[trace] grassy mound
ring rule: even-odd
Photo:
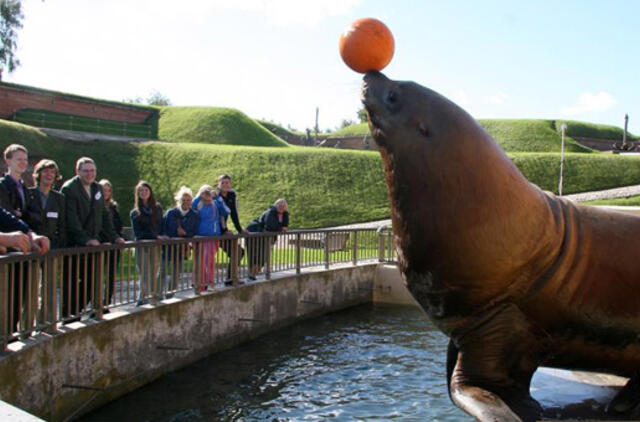
[[[505,151],[548,152],[559,152],[561,148],[561,136],[556,130],[554,121],[546,120],[484,119],[478,121],[501,146]],[[364,123],[346,127],[332,133],[330,137],[364,136],[369,133],[368,124]],[[572,152],[592,152],[592,150],[579,144],[569,137],[565,137],[565,151]]]
[[[286,197],[290,204],[292,228],[310,228],[388,218],[389,208],[380,155],[374,152],[302,147],[276,148],[245,147],[183,143],[179,144],[161,143],[128,144],[117,142],[73,142],[53,138],[32,127],[16,123],[0,120],[0,148],[4,149],[10,143],[22,143],[29,149],[32,160],[47,157],[57,161],[65,178],[73,177],[75,160],[85,155],[95,159],[98,169],[98,178],[109,178],[114,183],[115,197],[120,203],[126,225],[128,212],[132,207],[134,185],[141,179],[149,181],[154,188],[154,192],[165,209],[173,205],[173,193],[184,183],[196,191],[204,183],[213,184],[220,173],[230,173],[234,179],[234,188],[238,191],[241,222],[245,224],[262,212],[279,197]],[[582,192],[634,184],[640,179],[640,157],[630,156],[568,153],[565,164],[565,193]],[[547,190],[557,191],[560,159],[558,153],[510,153],[511,158],[529,180]]]
[[[158,134],[160,139],[171,142],[190,142],[215,144],[281,147],[289,146],[286,142],[276,136],[264,127],[238,110],[226,108],[208,107],[162,107],[160,114]]]
[[[302,132],[290,130],[282,126],[275,123],[263,120],[256,120],[259,124],[263,126],[272,133],[281,138],[285,139],[288,137],[295,137],[306,136],[306,134]]]
[[[329,138],[340,137],[360,136],[364,136],[370,133],[368,123],[359,123],[361,124],[350,125],[333,132],[329,134]]]
[[[608,154],[591,154],[569,153],[565,155],[564,178],[564,194],[607,189],[617,187],[637,184],[640,179],[640,157],[634,156],[623,156]],[[510,153],[509,156],[526,178],[546,190],[557,192],[558,188],[560,161],[560,155],[556,153]]]
[[[555,129],[554,122],[549,120],[515,119],[483,119],[478,121],[501,146],[506,151],[539,152],[561,152],[561,136]],[[591,152],[592,150],[579,144],[567,136],[565,139],[565,151],[570,152]]]
[[[610,140],[622,140],[623,136],[623,129],[615,126],[598,124],[576,121],[567,121],[559,120],[555,122],[555,130],[559,133],[561,133],[561,126],[563,123],[567,125],[566,133],[571,136],[592,138]],[[627,140],[639,140],[640,137],[629,133],[627,133]]]

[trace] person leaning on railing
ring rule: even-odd
[[[102,186],[95,181],[97,174],[97,168],[94,161],[88,157],[82,157],[77,160],[75,170],[76,176],[64,183],[61,191],[65,196],[68,246],[89,247],[99,246],[103,243],[110,243],[124,244],[124,239],[116,234],[106,206]],[[64,278],[62,285],[62,317],[67,318],[74,315],[72,319],[65,322],[79,319],[79,313],[83,312],[92,298],[92,289],[103,287],[95,285],[96,274],[104,269],[98,267],[99,253],[90,253],[72,255],[65,260]]]
[[[247,233],[249,232],[241,227],[238,214],[238,205],[237,194],[232,188],[232,179],[228,174],[224,174],[218,177],[218,185],[217,192],[229,209],[231,213],[223,218],[222,235],[229,235],[233,234],[228,225],[228,217],[230,216],[238,234]],[[231,254],[233,241],[221,241],[221,249],[226,253],[229,258],[229,262],[227,270],[227,279],[224,283],[230,286],[232,282],[231,278],[232,268]],[[237,246],[237,251],[239,252],[238,263],[241,261],[245,253],[244,248],[241,247],[239,243],[235,243]]]
[[[113,198],[113,187],[111,183],[108,179],[103,179],[98,182],[102,187],[106,206],[115,232],[117,236],[124,239],[123,230],[123,223],[120,215],[118,203]],[[119,267],[122,251],[118,249],[109,252],[107,259],[107,294],[105,295],[104,302],[105,306],[109,306],[112,302],[115,289],[115,285],[117,269]],[[109,312],[109,310],[105,308],[105,312]]]
[[[223,218],[231,212],[222,199],[211,186],[205,184],[199,189],[198,194],[191,207],[199,211],[199,223],[196,231],[196,235],[201,236],[219,236],[222,232],[222,224]],[[199,274],[200,281],[197,276],[194,285],[198,284],[201,291],[206,290],[209,285],[214,286],[215,280],[215,262],[218,245],[217,240],[205,240],[197,244],[194,251],[196,266],[196,274]]]
[[[135,188],[135,196],[134,209],[131,210],[130,215],[133,230],[137,241],[144,240],[162,240],[169,238],[163,235],[163,226],[162,222],[163,214],[161,205],[155,201],[151,185],[145,181],[140,181]],[[151,245],[147,247],[136,247],[136,262],[140,278],[140,294],[138,299],[137,306],[147,305],[149,295],[155,295],[158,300],[163,299],[163,292],[157,290],[157,280],[159,272],[160,250],[158,246]]]
[[[33,252],[44,254],[49,251],[49,239],[45,236],[40,236],[35,233],[21,220],[4,208],[0,207],[0,254],[6,254],[8,250],[12,249],[17,250],[23,253]],[[28,281],[26,277],[25,265],[18,263],[12,265],[13,277],[13,312],[9,315],[10,302],[7,300],[7,309],[0,311],[7,313],[7,319],[13,321],[10,327],[11,332],[17,332],[23,306],[23,302],[19,295],[18,283]],[[22,277],[19,275],[22,271]],[[27,328],[22,326],[23,330]]]
[[[195,235],[199,222],[199,216],[198,211],[191,208],[193,197],[193,193],[191,189],[185,186],[181,186],[175,195],[176,206],[166,212],[163,221],[163,231],[165,235],[171,238],[190,238]],[[162,248],[161,282],[163,291],[172,292],[165,295],[169,298],[173,297],[173,293],[178,287],[178,282],[183,272],[183,265],[188,253],[188,244],[179,244],[177,245],[167,245]],[[167,271],[171,267],[171,279],[167,287]]]
[[[259,217],[253,220],[246,228],[250,233],[271,232],[285,232],[288,230],[289,220],[288,205],[285,199],[280,198],[268,209]],[[277,240],[276,236],[271,237],[251,237],[247,239],[247,249],[249,260],[249,280],[255,281],[257,275],[265,264],[267,260],[267,249]]]

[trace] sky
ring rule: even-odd
[[[196,105],[237,108],[252,118],[268,120],[300,130],[314,127],[317,106],[320,129],[336,129],[344,119],[357,120],[362,76],[349,69],[338,56],[339,37],[354,19],[373,16],[387,24],[395,37],[395,56],[383,72],[392,79],[413,80],[452,99],[476,118],[524,118],[571,119],[623,127],[625,113],[629,113],[629,132],[640,134],[640,1],[616,0],[547,1],[493,0],[181,0],[23,0],[24,26],[19,33],[17,56],[23,64],[10,75],[4,75],[5,81],[111,100],[140,97],[145,98],[156,91],[169,98],[173,105],[190,106]]]

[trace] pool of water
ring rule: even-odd
[[[166,376],[84,417],[82,421],[153,421],[172,422],[234,420],[258,420],[277,421],[300,420],[343,420],[470,421],[474,420],[452,405],[448,397],[445,377],[446,337],[435,329],[420,310],[414,308],[367,305],[303,322],[291,327],[282,329],[228,351],[217,354]]]

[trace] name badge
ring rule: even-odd
[[[100,192],[97,192],[95,195],[95,200],[99,200],[102,196]]]
[[[52,218],[57,219],[58,217],[58,212],[50,211],[46,214],[47,219],[48,218]]]

